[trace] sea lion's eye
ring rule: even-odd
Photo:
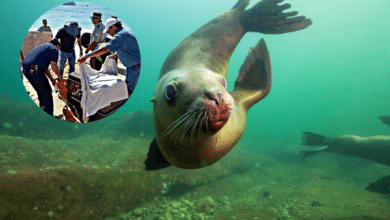
[[[226,89],[227,87],[227,82],[225,78],[223,78],[221,79],[221,83]]]
[[[171,101],[175,98],[177,89],[172,85],[168,85],[165,89],[165,98],[170,101]]]

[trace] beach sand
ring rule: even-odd
[[[53,117],[54,116],[59,116],[64,115],[62,111],[65,106],[65,102],[60,99],[59,95],[60,94],[55,91],[55,87],[51,84],[54,107]],[[23,83],[27,91],[34,102],[39,106],[39,104],[38,97],[36,92],[30,83],[24,75],[22,73],[23,77]],[[126,68],[118,59],[118,75],[121,79],[125,80],[126,72]],[[64,78],[67,79],[69,74],[69,64],[68,61],[65,65],[64,74]],[[49,70],[53,78],[57,78],[57,76],[49,67]],[[75,66],[75,71],[79,71],[79,65],[77,62]],[[76,57],[77,61],[78,57]]]

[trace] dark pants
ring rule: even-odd
[[[51,115],[53,115],[53,103],[52,90],[48,80],[45,75],[44,70],[40,69],[36,71],[29,71],[31,70],[31,66],[23,64],[23,72],[25,76],[33,87],[37,93],[40,107],[47,113]]]

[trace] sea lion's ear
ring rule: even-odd
[[[233,96],[240,102],[248,109],[253,105],[268,95],[271,89],[272,79],[272,72],[269,53],[267,46],[264,39],[261,39],[255,47],[250,48],[249,52],[243,64],[240,69],[239,74],[235,82],[233,93]]]
[[[153,97],[153,99],[152,97],[150,101],[154,103],[156,101],[156,97]]]

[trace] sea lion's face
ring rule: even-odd
[[[172,138],[188,136],[212,135],[219,131],[227,122],[235,105],[234,100],[227,90],[227,82],[223,76],[204,68],[189,68],[171,71],[164,75],[160,80],[156,88],[154,97],[151,102],[154,102],[154,116],[156,123],[156,129],[157,133],[162,132],[162,136],[169,136]]]

